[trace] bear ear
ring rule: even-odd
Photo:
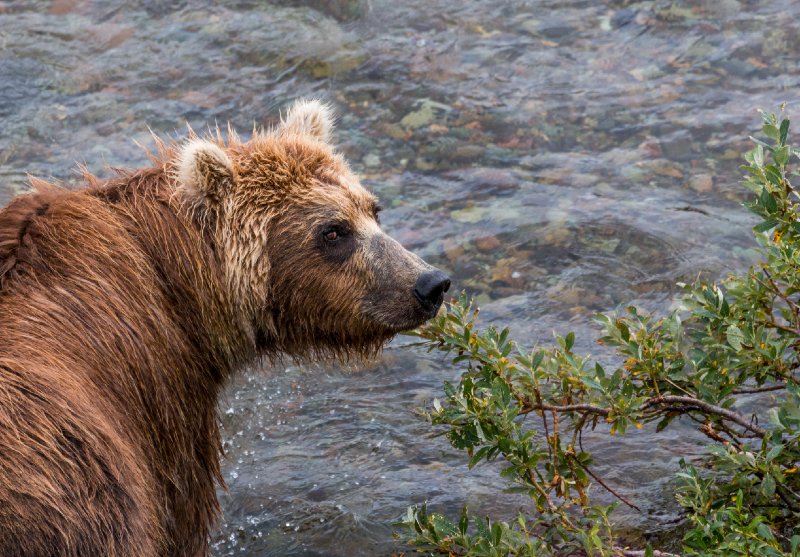
[[[303,135],[310,136],[322,142],[330,142],[333,125],[333,111],[331,106],[318,100],[297,100],[290,108],[279,129],[280,135]]]
[[[176,169],[176,177],[180,188],[192,193],[195,197],[209,197],[213,199],[219,199],[224,192],[228,190],[235,180],[235,173],[231,159],[219,145],[205,140],[193,139],[184,145],[178,157]]]

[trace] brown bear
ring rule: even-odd
[[[365,189],[330,143],[331,114],[322,102],[296,102],[277,129],[256,132],[245,142],[232,131],[202,139],[192,135],[184,145],[160,143],[152,168],[124,173],[104,182],[86,173],[87,188],[73,192],[36,179],[34,193],[19,196],[0,212],[0,556],[74,555],[95,556],[207,555],[209,533],[219,509],[214,490],[220,478],[217,396],[230,375],[256,357],[347,357],[372,355],[396,333],[419,325],[435,314],[450,283],[445,275],[406,250],[379,229],[377,199]]]

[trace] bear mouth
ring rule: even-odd
[[[436,316],[444,301],[444,291],[433,302],[426,300],[414,289],[412,292],[415,299],[418,303],[422,310],[422,321],[417,326],[421,325],[426,321]]]
[[[387,324],[394,334],[413,330],[423,325],[438,314],[444,299],[444,295],[440,296],[438,300],[433,303],[421,300],[415,295],[416,307],[413,307],[404,318],[396,322]]]
[[[379,310],[372,308],[366,309],[365,316],[372,324],[376,325],[382,329],[387,336],[393,336],[397,334],[415,329],[422,325],[432,318],[437,314],[442,302],[431,304],[423,304],[414,299],[412,304],[408,304],[400,311],[387,311],[387,307]]]

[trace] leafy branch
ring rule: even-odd
[[[634,307],[596,318],[604,333],[597,342],[615,352],[618,364],[611,368],[573,352],[575,335],[556,336],[554,346],[527,350],[512,340],[508,329],[477,328],[478,311],[465,295],[415,334],[431,349],[446,351],[464,370],[458,384],[445,383],[443,401],[436,400],[425,414],[433,425],[443,427],[450,444],[466,453],[470,469],[483,461],[501,460],[506,465],[501,473],[512,491],[526,494],[532,504],[511,523],[471,517],[465,508],[457,525],[424,507],[410,509],[402,525],[408,533],[407,541],[435,555],[506,556],[580,555],[593,556],[675,556],[663,550],[625,548],[615,533],[609,517],[617,505],[593,505],[587,492],[594,482],[631,508],[638,509],[592,469],[592,455],[583,448],[581,432],[604,425],[612,436],[653,423],[657,435],[678,420],[691,420],[710,442],[708,458],[699,464],[683,462],[676,476],[678,502],[685,510],[689,529],[683,539],[682,555],[713,556],[734,555],[800,557],[800,382],[797,374],[800,364],[800,195],[790,183],[789,161],[799,153],[787,143],[790,120],[763,112],[763,133],[771,142],[759,141],[745,156],[746,185],[755,197],[745,205],[762,219],[753,229],[764,260],[741,275],[728,276],[717,283],[684,284],[677,311],[662,317],[644,314]],[[770,396],[769,407],[752,416],[740,409],[742,396]]]

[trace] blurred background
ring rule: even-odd
[[[280,111],[297,97],[319,97],[337,107],[337,145],[386,207],[383,226],[403,244],[453,276],[455,292],[467,289],[482,307],[482,323],[510,324],[513,336],[530,345],[550,343],[553,331],[578,331],[577,351],[598,353],[590,315],[632,302],[651,310],[668,310],[678,282],[742,269],[754,260],[738,166],[750,135],[760,127],[756,108],[775,110],[784,100],[795,117],[800,65],[800,3],[792,0],[582,1],[303,0],[293,1],[31,0],[0,3],[0,206],[27,187],[26,172],[75,184],[77,161],[104,177],[111,167],[146,166],[146,156],[134,142],[152,146],[149,129],[161,136],[181,137],[187,122],[197,129],[229,121],[242,132],[276,122]],[[414,413],[440,393],[442,381],[459,375],[443,356],[407,346],[412,340],[400,337],[377,362],[355,366],[262,366],[238,376],[220,404],[225,440],[224,473],[229,490],[220,494],[225,515],[212,542],[215,556],[388,556],[402,551],[390,526],[412,504],[427,501],[431,509],[456,515],[462,504],[512,520],[522,500],[498,495],[501,485],[490,465],[468,471],[461,458]],[[672,503],[670,479],[679,453],[701,454],[704,441],[687,425],[653,441],[644,429],[620,439],[600,430],[583,441],[599,458],[595,471],[643,511],[617,510],[616,521],[633,536],[667,536],[678,513]]]

